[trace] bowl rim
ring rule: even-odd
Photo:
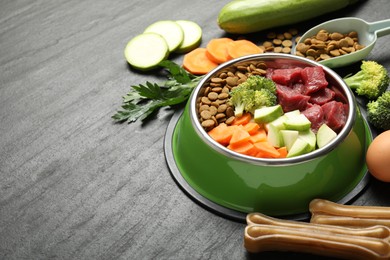
[[[351,90],[337,73],[330,68],[315,61],[305,58],[290,54],[267,53],[244,56],[231,60],[220,65],[205,75],[195,88],[190,97],[190,117],[192,125],[200,138],[216,151],[226,156],[231,159],[236,159],[254,164],[263,165],[285,165],[302,163],[319,158],[324,156],[337,147],[349,134],[352,130],[356,119],[357,107],[355,98]],[[326,74],[333,78],[338,82],[344,93],[348,103],[348,114],[346,122],[344,126],[335,139],[323,147],[306,154],[288,158],[259,158],[241,154],[229,149],[212,139],[209,135],[203,128],[200,123],[196,109],[197,97],[204,84],[219,71],[240,62],[258,60],[277,60],[284,59],[302,63],[311,66],[319,66],[323,68]]]

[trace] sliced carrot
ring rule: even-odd
[[[212,61],[219,64],[223,63],[229,60],[229,57],[227,51],[227,44],[233,41],[232,39],[228,38],[214,38],[209,41],[206,47],[207,52],[206,53],[207,57]]]
[[[232,42],[228,43],[227,50],[229,58],[233,59],[236,58],[241,57],[246,55],[263,53],[263,50],[258,46],[252,42],[248,40],[243,39],[241,40],[236,40]]]
[[[237,147],[244,143],[246,143],[249,141],[250,135],[243,127],[237,127],[233,132],[231,139],[229,144],[232,148]]]
[[[223,145],[228,145],[232,137],[234,130],[237,127],[232,126],[228,126],[224,123],[221,123],[216,127],[209,131],[208,133],[214,140]]]
[[[247,155],[251,156],[256,157],[259,151],[258,150],[253,144],[252,142],[252,146],[253,145],[251,149],[249,149],[246,151],[246,155]]]
[[[253,116],[249,113],[245,113],[240,117],[235,117],[235,118],[232,124],[235,125],[244,125],[251,121],[252,117]]]
[[[202,75],[206,74],[218,66],[218,64],[210,60],[206,55],[206,48],[196,48],[190,52],[185,55],[184,54],[183,62],[183,66],[186,70],[195,75]]]
[[[244,129],[251,135],[256,134],[259,129],[260,129],[260,125],[254,122],[248,122],[248,123],[244,125]]]
[[[253,155],[254,146],[253,144],[247,141],[248,142],[243,142],[238,145],[229,145],[226,147],[236,152],[247,155],[251,155],[251,152]]]
[[[254,145],[258,150],[257,157],[268,158],[276,158],[280,156],[280,155],[276,148],[274,147],[269,143],[265,141],[266,142],[258,142],[254,143]]]
[[[287,156],[288,150],[287,152],[287,147],[284,146],[277,149],[277,150],[279,153],[280,154],[279,157],[275,157],[278,158],[286,158]]]
[[[249,141],[253,143],[266,141],[267,139],[267,134],[265,130],[265,129],[260,128],[262,129],[258,129],[256,133],[251,135]]]

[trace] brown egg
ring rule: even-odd
[[[379,180],[386,182],[390,182],[390,130],[383,132],[376,137],[369,146],[366,156],[366,161],[369,171],[373,176]]]

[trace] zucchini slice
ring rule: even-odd
[[[184,40],[184,33],[180,25],[174,21],[168,20],[162,20],[154,23],[150,25],[145,29],[144,33],[152,32],[161,35],[166,41],[168,45],[170,53],[176,50]]]
[[[191,21],[185,20],[178,20],[175,22],[180,25],[182,29],[184,34],[184,38],[182,42],[176,51],[178,53],[186,53],[196,48],[200,45],[202,38],[202,30],[200,26],[196,23]]]
[[[131,66],[140,70],[148,70],[152,69],[156,67],[158,63],[164,60],[168,57],[169,53],[169,49],[167,44],[165,40],[161,35],[154,33],[144,33],[135,37],[128,42],[125,48],[124,53],[126,59]]]

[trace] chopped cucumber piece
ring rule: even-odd
[[[169,49],[167,44],[164,38],[158,34],[154,33],[145,33],[137,36],[130,40],[127,44],[125,48],[124,53],[125,57],[129,64],[138,69],[143,70],[148,70],[156,67],[158,63],[164,60],[168,57],[169,53]]]
[[[284,146],[283,138],[282,137],[280,133],[282,131],[275,126],[276,125],[270,124],[269,123],[267,135],[267,140],[272,146],[276,147],[280,147]]]
[[[284,113],[285,116],[288,117],[298,116],[301,112],[297,109],[298,110],[295,110]]]
[[[200,45],[202,38],[202,30],[200,26],[196,23],[192,21],[184,20],[178,20],[175,22],[179,24],[179,25],[182,29],[184,34],[184,38],[182,42],[176,51],[178,53],[186,53],[196,48]]]
[[[152,24],[147,27],[144,32],[147,33],[147,32],[151,32],[159,34],[165,39],[168,45],[169,51],[170,52],[172,52],[176,50],[184,40],[184,34],[182,29],[180,25],[174,21],[168,20],[162,20],[164,21],[159,21]]]
[[[314,132],[310,129],[307,130],[298,132],[300,133],[299,134],[298,138],[305,140],[310,146],[310,151],[314,151],[316,147],[316,136]]]
[[[255,110],[254,117],[255,122],[260,123],[258,124],[267,123],[273,121],[279,117],[283,115],[283,111],[281,105],[278,104],[278,105],[267,107],[263,107]]]
[[[317,144],[318,148],[322,148],[323,147],[329,143],[334,139],[337,137],[337,133],[331,129],[328,125],[324,124],[322,125],[321,125],[317,132]]]
[[[284,142],[280,133],[280,129],[281,130],[285,129],[284,120],[285,122],[286,118],[284,115],[280,116],[276,119],[264,125],[267,132],[267,139],[269,143],[276,147],[280,147],[284,146]]]
[[[286,121],[285,122],[286,129],[302,131],[310,129],[311,125],[311,121],[303,114],[300,114],[296,115],[287,117]]]
[[[281,130],[280,133],[282,137],[285,147],[286,145],[287,151],[290,151],[294,143],[297,139],[299,135],[299,131],[293,130]]]
[[[294,143],[287,155],[287,157],[293,157],[305,154],[309,152],[310,152],[310,145],[305,140],[298,138]]]
[[[287,118],[283,115],[274,120],[266,124],[266,126],[271,125],[271,124],[278,128],[280,130],[285,129],[285,125],[284,123],[286,119]]]

